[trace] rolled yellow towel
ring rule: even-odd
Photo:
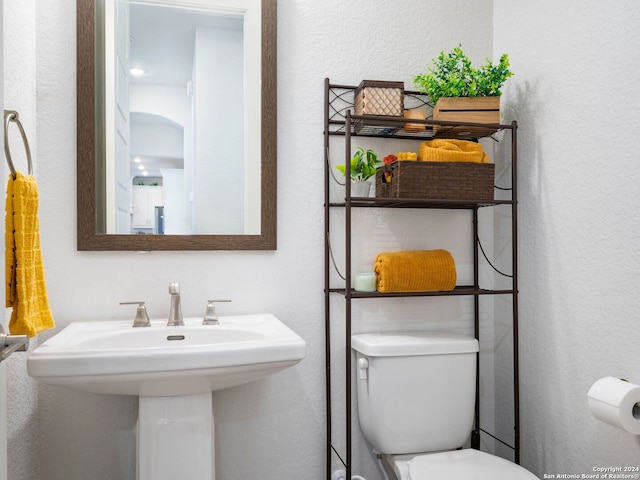
[[[423,250],[388,252],[378,254],[374,264],[374,271],[377,276],[377,291],[382,292],[408,292],[431,291],[445,291],[452,290],[455,286],[457,277],[455,263],[451,253],[445,250],[440,249],[436,250]]]
[[[489,163],[489,158],[483,150],[482,145],[470,141],[451,139],[436,139],[424,142],[419,146],[418,160],[423,161],[448,162],[462,162],[485,163]]]

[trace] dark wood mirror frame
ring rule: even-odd
[[[262,55],[261,146],[262,150],[261,167],[261,235],[168,235],[104,234],[96,233],[96,183],[88,180],[96,178],[96,129],[95,106],[96,99],[95,76],[95,0],[77,0],[77,249],[81,251],[113,251],[120,250],[143,251],[166,250],[275,250],[277,227],[277,88],[276,62],[277,0],[262,0]]]

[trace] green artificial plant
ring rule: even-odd
[[[509,59],[507,53],[501,56],[499,62],[495,66],[488,58],[483,66],[477,69],[473,67],[469,58],[462,50],[462,46],[460,45],[448,53],[443,52],[433,61],[433,65],[427,69],[429,73],[417,75],[414,79],[414,85],[420,91],[427,94],[432,102],[436,102],[440,97],[467,97],[500,96],[503,83],[514,74],[509,69]]]
[[[378,160],[378,154],[374,151],[370,149],[365,150],[361,147],[358,147],[350,163],[350,175],[352,181],[363,181],[375,175],[378,167],[383,163]],[[346,177],[346,165],[339,165],[335,167]]]

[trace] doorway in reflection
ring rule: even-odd
[[[162,234],[166,233],[185,234],[192,232],[188,198],[185,204],[184,171],[184,158],[186,149],[184,127],[165,117],[148,113],[131,112],[130,147],[130,176],[132,180],[131,203],[132,207],[131,220],[131,231],[125,233],[150,234]],[[170,221],[166,225],[164,212],[165,201],[170,211]]]

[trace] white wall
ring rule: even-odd
[[[42,200],[40,212],[43,250],[52,309],[59,327],[75,320],[126,317],[118,302],[133,297],[146,299],[152,317],[166,316],[169,306],[167,283],[174,281],[182,282],[184,314],[199,316],[211,294],[234,299],[221,313],[272,311],[308,341],[307,357],[298,366],[261,381],[215,394],[217,468],[220,480],[323,478],[325,453],[323,309],[322,130],[323,79],[327,76],[340,83],[356,84],[363,79],[398,79],[411,86],[411,80],[441,50],[462,42],[475,59],[491,55],[491,2],[441,2],[418,0],[404,1],[401,9],[394,0],[307,2],[280,0],[278,8],[278,173],[278,250],[274,252],[155,252],[151,254],[80,252],[75,251],[75,1],[38,2],[38,103],[39,181]],[[91,478],[95,480],[133,479],[133,435],[137,404],[135,398],[92,395],[43,385],[39,387],[40,448],[27,446],[20,454],[47,472],[47,479]],[[409,228],[398,226],[394,233],[400,235]],[[408,301],[410,311],[418,310],[416,302]],[[380,318],[395,312],[384,310]],[[438,313],[437,303],[429,310]],[[454,309],[445,315],[455,318]],[[373,480],[378,473],[366,473]]]
[[[636,86],[640,80],[638,39],[639,9],[633,0],[615,2],[472,2],[404,1],[401,8],[392,0],[306,2],[279,0],[278,41],[279,249],[275,252],[92,253],[75,251],[75,1],[37,2],[38,171],[42,240],[51,304],[60,327],[75,319],[118,318],[126,315],[116,303],[133,295],[147,300],[152,316],[166,316],[168,308],[167,282],[182,282],[184,314],[199,314],[211,293],[234,299],[224,313],[272,311],[308,341],[308,356],[299,366],[262,381],[215,394],[219,478],[223,479],[322,478],[324,467],[324,421],[322,267],[322,79],[327,76],[338,83],[357,84],[362,78],[410,80],[439,51],[461,42],[474,60],[508,51],[516,76],[510,80],[503,103],[506,114],[520,121],[520,317],[522,381],[522,463],[536,473],[590,473],[593,466],[636,465],[640,452],[638,440],[593,419],[586,406],[586,391],[597,378],[609,374],[640,382],[636,364],[640,346],[636,325],[640,302],[637,295],[640,225],[636,218],[640,191],[634,140],[640,126]],[[11,478],[38,479],[38,463],[49,479],[87,478],[100,479],[133,478],[132,444],[137,402],[132,398],[100,396],[41,386],[37,410],[17,409],[18,435],[25,440],[10,459]],[[371,325],[394,327],[397,309],[375,302],[366,316],[357,319],[359,329]],[[426,310],[457,326],[464,304],[444,307],[437,301]],[[10,404],[31,404],[30,381],[21,371]],[[425,309],[412,298],[400,304],[400,311],[410,316]],[[394,224],[391,236],[411,233],[387,214],[371,218]],[[371,464],[359,470],[372,480],[379,478]],[[40,416],[40,437],[31,430]],[[364,458],[366,446],[359,442],[357,450]]]
[[[7,464],[8,451],[7,448],[7,390],[6,364],[4,361],[0,366],[0,480],[7,480],[8,471]],[[4,53],[0,48],[0,78],[4,78]],[[3,23],[4,16],[3,9],[0,9],[0,38],[3,38]],[[4,80],[0,84],[0,98],[4,101]],[[6,319],[4,317],[1,323],[5,332],[8,330]],[[0,291],[0,300],[4,303],[6,299],[4,293]],[[0,241],[1,248],[5,249],[4,239],[3,235]],[[4,128],[0,134],[0,141],[4,142]],[[0,204],[4,210],[5,204],[5,200],[0,198]],[[6,172],[7,168],[5,165],[2,170],[5,175],[2,176],[6,178]]]
[[[510,106],[519,123],[520,253],[520,313],[522,394],[522,463],[538,475],[563,473],[588,474],[597,466],[639,466],[640,442],[632,436],[596,420],[588,411],[586,393],[597,378],[612,374],[640,384],[640,334],[638,329],[640,248],[640,182],[637,141],[640,124],[640,98],[636,90],[640,79],[640,5],[634,0],[607,2],[591,0],[580,2],[494,0],[494,53],[509,52],[516,75],[510,80],[503,102]]]
[[[185,87],[178,87],[151,85],[132,83],[130,86],[130,112],[138,112],[149,113],[165,117],[186,128],[191,128],[191,117],[190,98]]]
[[[195,35],[193,79],[193,102],[195,146],[194,151],[195,218],[194,232],[220,234],[243,234],[245,230],[244,220],[245,216],[245,144],[243,83],[237,80],[244,78],[243,31],[198,27]]]
[[[3,13],[4,97],[4,108],[18,111],[20,119],[28,138],[36,172],[38,174],[37,159],[39,151],[37,143],[36,88],[36,0],[2,2]],[[7,433],[9,478],[34,479],[40,478],[39,462],[29,455],[23,455],[25,451],[37,452],[39,448],[38,427],[37,384],[26,375],[25,353],[15,353],[6,362],[8,399],[7,404]],[[13,124],[9,128],[10,149],[15,168],[23,173],[27,173],[27,162],[24,147],[17,126]],[[6,163],[2,164],[3,178],[5,182],[9,173]],[[5,310],[6,326],[11,310]]]
[[[131,116],[131,130],[133,133],[131,143],[131,156],[138,155],[165,158],[173,158],[182,159],[184,156],[184,128],[180,125],[169,123],[148,123],[144,121],[138,121],[135,114]]]
[[[185,195],[184,188],[184,169],[160,169],[163,185],[163,194],[164,216],[165,220],[164,229],[164,234],[189,234],[189,230],[185,213],[184,202]]]

